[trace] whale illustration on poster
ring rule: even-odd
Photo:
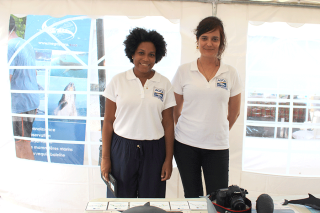
[[[77,116],[77,112],[75,100],[76,100],[76,94],[72,94],[68,93],[69,94],[63,94],[58,104],[58,107],[54,110],[54,114],[58,116]],[[74,83],[70,82],[65,88],[64,91],[70,91],[68,92],[75,91],[75,88]]]

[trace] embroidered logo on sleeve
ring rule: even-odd
[[[163,102],[164,94],[165,93],[164,89],[162,89],[154,87],[153,94],[153,96],[159,99]]]
[[[227,85],[227,81],[224,79],[217,79],[217,87],[219,87],[227,90],[228,89]]]

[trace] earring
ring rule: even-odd
[[[196,49],[199,49],[199,46],[197,44]]]

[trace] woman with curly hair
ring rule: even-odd
[[[228,186],[229,156],[229,131],[232,127],[239,116],[241,101],[241,85],[238,73],[232,66],[223,63],[221,56],[225,48],[226,42],[223,24],[221,20],[216,17],[211,16],[201,20],[195,31],[197,43],[197,48],[200,52],[200,57],[189,63],[180,66],[177,71],[172,81],[177,104],[174,108],[174,120],[176,124],[175,132],[174,155],[180,174],[186,198],[198,197],[203,195],[203,188],[201,175],[201,171],[203,171],[207,194]]]
[[[133,64],[133,68],[127,71],[114,76],[104,91],[104,96],[106,97],[105,112],[102,134],[102,154],[101,171],[103,178],[109,181],[108,174],[111,173],[117,181],[117,197],[122,198],[165,198],[166,182],[170,177],[172,172],[173,147],[174,135],[173,108],[176,104],[173,91],[173,87],[168,79],[152,69],[155,63],[159,62],[166,53],[166,43],[161,35],[157,32],[153,30],[149,31],[141,28],[134,28],[126,38],[124,42],[126,55]]]

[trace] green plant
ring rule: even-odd
[[[25,34],[26,22],[26,17],[20,18],[17,17],[11,14],[12,18],[13,17],[15,21],[16,30],[16,34],[23,39],[24,39]]]

